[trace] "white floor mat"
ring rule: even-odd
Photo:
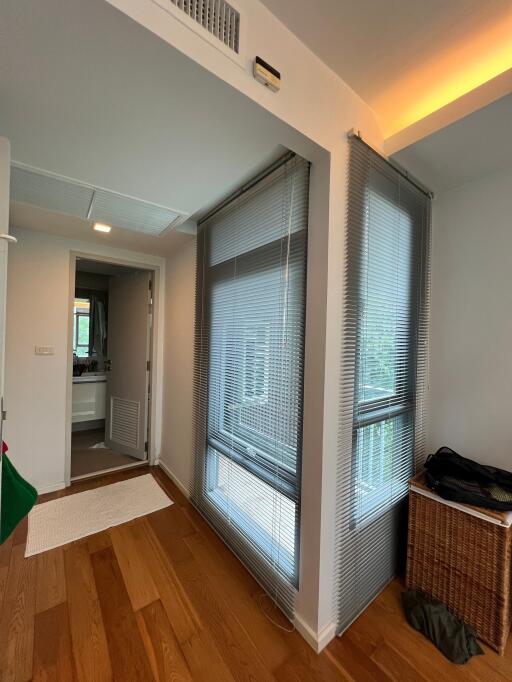
[[[109,485],[78,493],[37,505],[33,508],[28,517],[28,534],[25,555],[27,557],[61,546],[70,542],[153,512],[174,504],[158,484],[151,474],[147,474]]]

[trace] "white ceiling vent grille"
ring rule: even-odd
[[[171,3],[186,14],[194,21],[208,31],[230,49],[237,54],[239,54],[240,48],[240,14],[234,7],[224,0],[170,0]]]
[[[29,167],[13,164],[11,168],[11,200],[29,204],[52,211],[69,215],[93,222],[102,222],[124,229],[152,236],[159,236],[169,228],[177,226],[185,220],[186,216],[172,209],[100,188],[96,188],[76,181]]]
[[[139,424],[140,402],[128,400],[112,396],[111,399],[111,410],[110,437],[112,441],[131,448],[137,449],[139,445]]]
[[[13,166],[11,170],[11,182],[10,193],[13,200],[41,207],[56,212],[86,217],[92,199],[93,189],[89,187],[66,181],[57,177],[36,172],[28,169]]]
[[[160,234],[179,218],[180,214],[167,208],[145,202],[122,195],[103,190],[95,189],[88,217],[91,220],[115,225],[131,231],[140,232],[155,236]]]

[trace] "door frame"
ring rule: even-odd
[[[149,345],[150,369],[149,380],[151,389],[149,405],[146,411],[147,423],[148,455],[146,460],[125,465],[126,469],[147,464],[154,465],[158,462],[161,445],[163,390],[163,338],[165,265],[155,264],[149,255],[148,261],[139,258],[131,259],[101,254],[92,250],[90,252],[71,250],[70,256],[68,309],[68,323],[66,389],[65,465],[64,478],[66,487],[70,485],[71,481],[72,398],[73,359],[72,355],[73,339],[73,313],[75,293],[76,263],[79,258],[129,267],[135,269],[150,271],[152,276],[152,326]]]

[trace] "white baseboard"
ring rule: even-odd
[[[165,463],[161,460],[157,458],[155,464],[160,467],[163,471],[188,499],[190,498],[191,494],[187,487],[177,478]]]
[[[57,483],[44,486],[40,486],[36,485],[34,486],[39,494],[40,495],[57,491],[66,488],[65,480]]]
[[[317,633],[297,615],[294,617],[294,623],[297,630],[306,641],[313,649],[316,653],[320,653],[335,636],[336,634],[336,625],[334,622],[327,625]]]

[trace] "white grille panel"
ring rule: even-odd
[[[75,216],[81,219],[107,223],[128,230],[157,237],[170,227],[180,224],[186,218],[183,214],[169,208],[107,190],[93,187],[77,181],[59,176],[38,169],[12,164],[11,169],[11,199],[17,201],[60,213]]]
[[[103,190],[95,190],[89,216],[91,220],[115,225],[124,229],[156,236],[162,233],[172,223],[178,218],[180,214],[167,208],[137,200],[132,198]]]
[[[240,13],[225,0],[170,0],[170,2],[190,17],[197,23],[202,26],[232,50],[238,54],[240,49]]]
[[[11,197],[14,201],[18,201],[61,213],[82,217],[86,216],[92,197],[93,192],[92,188],[62,178],[23,168],[12,166],[11,171]]]
[[[128,400],[113,396],[111,398],[111,412],[110,439],[115,442],[128,447],[136,449],[139,447],[139,428],[140,402]]]

